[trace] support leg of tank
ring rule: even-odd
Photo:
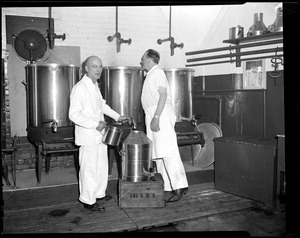
[[[37,174],[37,183],[40,184],[41,180],[42,165],[43,157],[41,153],[42,151],[42,144],[40,143],[38,143],[38,159]]]
[[[50,168],[50,164],[51,156],[50,155],[46,155],[45,157],[46,163],[46,173],[49,174]]]

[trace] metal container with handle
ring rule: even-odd
[[[128,135],[128,131],[131,132],[131,130],[136,128],[136,125],[133,119],[132,118],[129,120],[124,120],[121,122],[117,122],[109,124],[107,124],[103,130],[101,132],[102,136],[103,134],[102,142],[105,144],[113,146],[119,146],[120,142],[124,140]]]
[[[237,27],[233,27],[229,29],[229,38],[230,40],[242,38],[244,37],[244,28],[239,25]]]
[[[140,182],[149,180],[151,176],[152,164],[152,142],[146,135],[143,131],[136,130],[132,130],[128,137],[124,141],[122,145],[122,150],[119,152],[122,157],[122,180],[133,182]]]
[[[102,139],[103,143],[109,145],[114,146],[118,146],[120,142],[123,132],[123,130],[122,129],[115,126],[109,125],[105,127],[104,132],[105,133],[100,132],[103,134],[103,138]]]

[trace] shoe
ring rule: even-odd
[[[174,195],[173,194],[172,192],[174,191],[164,191],[164,202],[168,202],[169,198]]]
[[[93,212],[98,211],[102,212],[103,211],[106,209],[103,207],[99,207],[99,204],[97,203],[95,203],[91,205],[87,204],[84,204],[84,208],[88,210]]]
[[[168,202],[175,202],[181,199],[183,195],[187,194],[188,190],[188,187],[184,188],[183,188],[175,190],[172,192],[172,196],[166,201]]]
[[[113,197],[111,195],[107,195],[104,197],[95,199],[98,201],[104,201],[102,200],[108,201],[112,199]]]
[[[187,194],[188,190],[188,187],[179,189],[173,191],[173,193],[181,196]]]
[[[173,194],[166,202],[175,202],[181,199],[183,197],[177,194]]]

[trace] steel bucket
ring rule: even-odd
[[[108,145],[114,146],[118,146],[122,137],[123,131],[122,129],[115,126],[109,125],[104,129],[104,131],[102,141],[104,143]]]
[[[144,132],[136,130],[133,130],[124,141],[122,144],[122,150],[119,152],[122,157],[122,180],[133,182],[140,182],[149,180],[151,176],[152,164],[152,141],[148,138]]]

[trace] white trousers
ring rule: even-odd
[[[79,174],[79,191],[80,193],[79,200],[84,203],[91,205],[96,202],[96,198],[100,198],[105,197],[105,193],[107,188],[108,180],[108,164],[107,145],[101,143],[97,145],[84,145],[79,148],[79,163],[80,167]]]
[[[174,128],[176,119],[172,106],[166,104],[164,109],[159,120],[160,128],[160,132],[155,132],[151,131],[150,127],[150,123],[155,113],[156,107],[151,107],[145,111],[146,119],[146,126],[147,134],[148,138],[152,141],[152,159],[156,162],[157,168],[158,173],[161,173],[164,180],[164,191],[170,191],[182,188],[188,187],[188,183],[184,167],[181,158],[177,142],[177,138],[176,133]],[[163,158],[163,162],[162,159],[156,158]]]
[[[181,160],[180,156],[178,157],[168,158],[166,157],[162,159],[158,159],[154,160],[156,162],[157,168],[157,172],[161,174],[163,178],[164,182],[164,190],[166,191],[170,191],[182,188],[188,187],[188,183],[184,167]]]

